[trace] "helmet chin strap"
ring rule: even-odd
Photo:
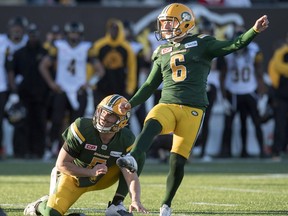
[[[112,125],[111,127],[107,127],[101,126],[98,122],[97,124],[97,130],[102,133],[111,133],[111,131]]]
[[[169,40],[170,39],[167,39],[168,41],[175,42],[175,40],[182,39],[190,33],[191,33],[195,26],[193,26],[193,27],[183,34],[184,35],[176,36],[174,37]]]
[[[111,131],[113,127],[118,127],[117,123],[120,123],[117,121],[112,125],[109,127],[102,126],[99,122],[99,118],[97,121],[96,128],[99,132],[104,133],[114,133],[118,131]]]

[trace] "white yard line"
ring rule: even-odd
[[[288,178],[288,174],[266,174],[262,175],[250,175],[240,176],[237,178],[244,179],[268,179],[266,178],[275,179]]]
[[[223,204],[219,203],[213,203],[199,202],[193,202],[190,204],[198,205],[202,205],[217,206],[225,206],[229,207],[240,206],[237,204],[225,204],[221,203]]]
[[[100,213],[105,212],[105,209],[87,208],[70,208],[68,212],[70,213],[73,212],[80,212],[85,214],[94,213]],[[0,207],[20,208],[25,208],[27,204],[10,204],[0,203]],[[183,216],[188,216],[192,214],[192,211],[191,214],[175,213],[172,215]],[[157,211],[152,211],[148,214],[151,215],[159,215],[159,212]],[[98,205],[102,205],[102,203],[97,203]],[[107,205],[106,203],[105,206]],[[104,203],[103,204],[104,206]]]
[[[195,186],[190,186],[193,188],[208,190],[225,191],[234,191],[241,192],[258,193],[262,193],[279,194],[288,193],[288,191],[273,191],[265,190],[249,189],[235,188],[219,187],[201,186],[203,187]]]

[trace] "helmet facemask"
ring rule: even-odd
[[[177,18],[173,17],[167,17],[163,18],[158,18],[157,23],[157,28],[158,30],[156,36],[157,40],[171,40],[177,36],[177,35],[181,34],[181,29],[179,29],[179,22]],[[165,28],[164,26],[166,22],[171,22],[171,28],[169,29]]]
[[[164,40],[173,41],[181,39],[188,34],[191,33],[195,26],[195,18],[193,13],[190,8],[182,4],[175,3],[165,7],[157,19],[157,30],[155,34],[157,40]],[[171,29],[167,29],[163,26],[166,22],[171,22]]]

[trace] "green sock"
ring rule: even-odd
[[[146,153],[150,148],[152,144],[153,140],[155,136],[159,135],[162,129],[162,126],[157,120],[153,119],[149,119],[145,124],[141,132],[135,141],[135,147],[132,149],[131,154],[135,159],[137,161],[138,167],[138,176],[141,173],[145,162],[146,157]]]
[[[113,197],[112,204],[117,205],[121,203],[119,202],[123,202],[124,198],[123,196],[116,195]]]
[[[47,201],[43,201],[45,202],[42,202],[38,205],[37,210],[40,213],[42,214],[40,215],[47,216],[51,215],[56,216],[62,216],[59,212],[54,209],[47,206]]]
[[[171,153],[169,163],[170,168],[169,171],[166,182],[166,194],[162,204],[167,204],[170,208],[173,199],[181,183],[184,176],[184,167],[187,160],[187,159],[180,155],[175,153]]]
[[[132,150],[131,153],[136,159],[138,155],[148,151],[151,146],[153,140],[155,136],[159,135],[162,129],[162,126],[157,120],[153,119],[149,119],[145,124],[141,132],[135,141],[135,146]]]

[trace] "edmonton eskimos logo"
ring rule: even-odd
[[[194,110],[190,113],[194,116],[198,116],[198,112]]]
[[[187,12],[183,12],[181,15],[181,17],[183,21],[187,21],[191,20],[191,15]]]

